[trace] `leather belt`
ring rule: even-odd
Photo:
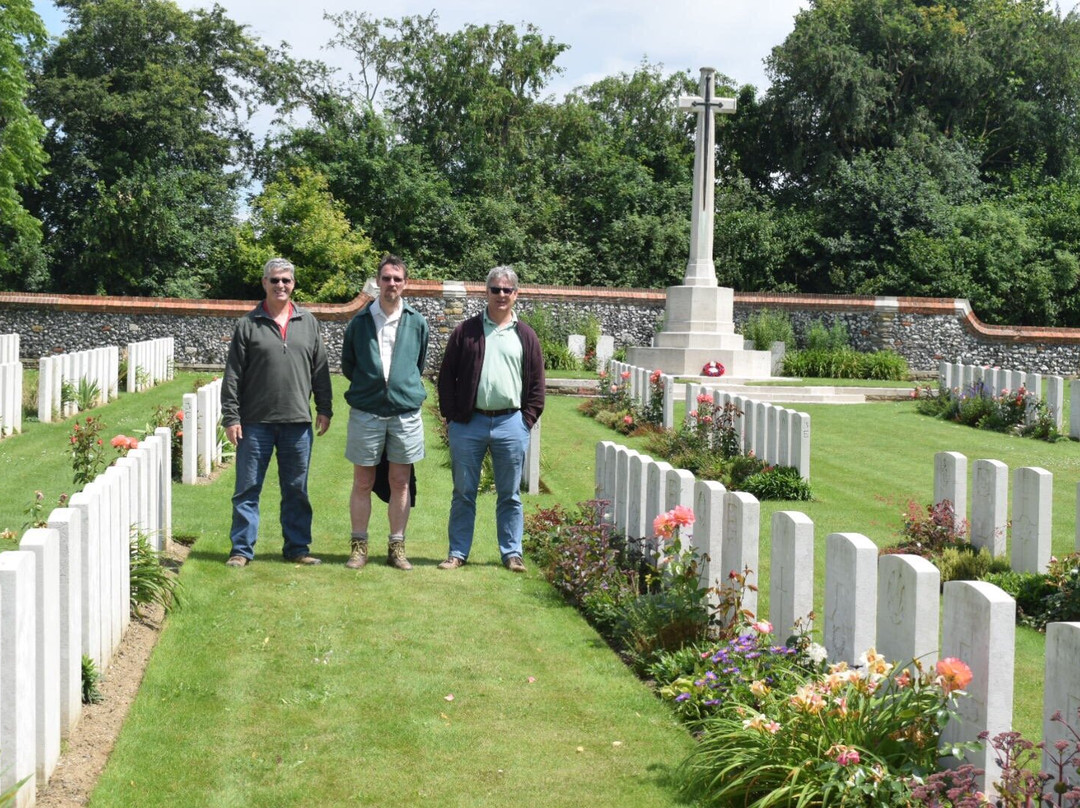
[[[510,414],[518,411],[518,408],[510,408],[495,410],[488,410],[477,408],[473,411],[485,416],[492,417],[500,416]]]

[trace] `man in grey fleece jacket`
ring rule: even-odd
[[[332,394],[329,367],[317,320],[310,312],[291,303],[296,271],[290,261],[276,257],[265,264],[262,283],[267,297],[253,310],[238,321],[231,341],[221,392],[222,420],[228,440],[236,447],[236,482],[232,503],[231,552],[226,564],[241,568],[253,561],[259,523],[259,497],[271,457],[276,449],[281,490],[280,516],[285,560],[312,566],[321,560],[310,555],[312,512],[307,486],[312,440],[310,401],[314,394],[316,409],[315,434],[325,434],[332,416]]]

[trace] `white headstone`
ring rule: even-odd
[[[814,578],[814,524],[806,514],[795,511],[778,511],[772,515],[772,532],[769,598],[770,602],[769,616],[776,637],[782,644],[791,636],[798,622],[807,633],[812,627],[809,617],[813,613]]]
[[[625,534],[627,525],[627,519],[629,503],[628,473],[629,469],[629,458],[639,453],[624,446],[619,445],[616,449],[616,480],[615,495],[613,499],[614,527],[621,533]]]
[[[668,462],[652,460],[646,465],[646,493],[645,526],[649,535],[650,545],[653,534],[652,526],[658,516],[666,511],[666,497],[667,473],[673,468]]]
[[[641,540],[652,537],[652,525],[646,523],[645,516],[646,505],[647,467],[652,458],[636,453],[629,458],[628,473],[628,504],[626,537],[631,540]]]
[[[728,491],[725,497],[724,543],[721,554],[721,575],[730,576],[732,572],[742,575],[747,573],[747,582],[756,585],[759,571],[759,540],[760,502],[747,492]],[[746,588],[742,594],[744,608],[757,615],[757,592]],[[730,578],[725,577],[724,584],[725,588],[732,586]]]
[[[830,660],[854,664],[860,655],[876,643],[877,615],[878,549],[874,542],[861,534],[851,533],[833,533],[826,538],[826,558],[824,642]]]
[[[1044,573],[1048,568],[1051,552],[1052,512],[1052,473],[1036,466],[1015,469],[1013,477],[1012,538],[1011,565],[1014,571]]]
[[[694,504],[695,520],[693,535],[693,544],[699,555],[702,566],[702,584],[711,590],[718,589],[727,578],[727,571],[723,569],[721,564],[724,530],[724,504],[726,489],[721,483],[714,481],[700,480],[695,483],[695,500]],[[716,591],[710,591],[709,600],[714,607],[717,602]]]
[[[933,501],[935,506],[947,501],[951,503],[954,511],[954,523],[957,528],[967,517],[967,459],[963,454],[956,452],[937,452],[935,456],[934,495]]]
[[[945,726],[942,738],[944,744],[977,741],[981,732],[989,732],[989,739],[1012,728],[1015,637],[1015,601],[995,585],[978,581],[952,581],[944,583],[944,594],[941,656],[958,658],[969,666],[974,677],[966,688],[969,697],[957,699],[956,714]],[[999,779],[1000,771],[994,751],[987,742],[979,749],[966,749],[964,761],[986,772],[980,778],[980,786],[985,791]]]
[[[1047,376],[1047,383],[1046,402],[1049,412],[1049,414],[1056,428],[1060,431],[1063,425],[1064,405],[1064,379],[1059,376]]]
[[[694,489],[695,479],[692,473],[685,469],[669,469],[666,473],[665,496],[664,511],[669,511],[680,505],[689,509],[693,509],[694,499]]]
[[[541,420],[537,419],[530,431],[529,440],[526,452],[524,468],[524,483],[527,493],[534,496],[540,493],[540,467],[541,445]]]
[[[20,549],[35,554],[35,633],[37,689],[36,696],[36,732],[37,740],[36,763],[37,783],[42,788],[52,775],[60,756],[61,726],[60,635],[60,541],[57,531],[46,528],[31,528],[25,532],[20,542]]]
[[[1051,720],[1055,713],[1060,713],[1062,719],[1074,727],[1080,725],[1078,713],[1080,706],[1080,622],[1049,623],[1046,628],[1044,691],[1042,738],[1045,745],[1042,761],[1042,770],[1057,772],[1051,754],[1055,753],[1054,744],[1060,741],[1068,742],[1067,749],[1074,749],[1075,739],[1061,722]],[[1067,780],[1074,787],[1080,784],[1080,777],[1074,768],[1066,773]]]
[[[972,545],[977,548],[986,548],[996,557],[1005,555],[1006,548],[1008,493],[1008,466],[1000,461],[983,459],[975,461],[972,466],[973,488],[971,507],[970,540]]]
[[[614,352],[614,338],[610,335],[601,335],[598,339],[596,352],[597,370],[601,371],[606,369]]]
[[[877,623],[877,651],[890,660],[905,666],[917,659],[926,668],[933,666],[937,661],[940,590],[940,572],[930,561],[915,555],[894,554],[881,556],[879,562]]]
[[[90,657],[100,671],[106,660],[101,649],[101,633],[102,611],[100,596],[100,571],[101,547],[99,498],[84,490],[69,497],[69,506],[79,514],[79,531],[81,566],[81,577],[79,589],[81,601],[80,609],[82,622],[81,631],[83,640],[82,653]]]
[[[35,560],[33,553],[25,551],[0,552],[0,765],[0,794],[26,777],[27,781],[19,790],[15,805],[33,805],[36,791],[35,781],[37,749],[36,742],[37,667],[36,663]]]
[[[803,480],[810,481],[810,455],[811,429],[810,414],[797,411],[791,419],[791,460],[790,465],[798,469],[800,476]]]
[[[82,562],[80,533],[82,522],[77,511],[71,508],[56,508],[49,514],[48,527],[57,531],[59,538],[59,575],[60,649],[61,733],[65,738],[79,721],[82,713],[81,687],[82,625],[80,582]]]

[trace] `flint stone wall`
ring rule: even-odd
[[[981,323],[965,300],[747,293],[735,293],[734,326],[740,331],[750,316],[765,309],[787,311],[799,340],[816,319],[828,326],[840,321],[846,326],[852,346],[859,350],[891,349],[904,356],[914,371],[935,372],[941,360],[1066,376],[1080,375],[1080,329],[993,326]],[[251,309],[255,301],[214,301],[0,293],[0,333],[20,333],[21,359],[34,362],[41,356],[162,337],[175,337],[177,365],[222,367],[236,319]],[[599,319],[603,333],[613,335],[616,348],[648,344],[663,324],[665,292],[654,290],[524,285],[517,306],[523,314],[542,306],[555,324],[577,328],[589,316]],[[448,335],[459,321],[480,311],[484,304],[484,286],[477,282],[410,280],[406,300],[428,318],[433,336],[428,356],[428,371],[438,366]],[[371,297],[363,293],[347,304],[314,304],[309,306],[322,323],[332,366],[337,368],[345,325]]]

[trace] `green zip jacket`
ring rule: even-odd
[[[280,329],[261,304],[238,321],[231,341],[221,391],[222,423],[225,427],[242,423],[311,423],[310,400],[314,396],[317,414],[332,417],[332,393],[329,366],[317,319],[308,311],[294,304],[284,340]]]
[[[344,335],[341,358],[342,374],[351,381],[344,397],[352,408],[383,417],[413,412],[421,407],[427,395],[422,379],[428,345],[429,329],[427,321],[417,310],[402,302],[403,307],[392,354],[388,381],[384,379],[374,319],[371,311],[373,304],[369,304],[351,320]]]

